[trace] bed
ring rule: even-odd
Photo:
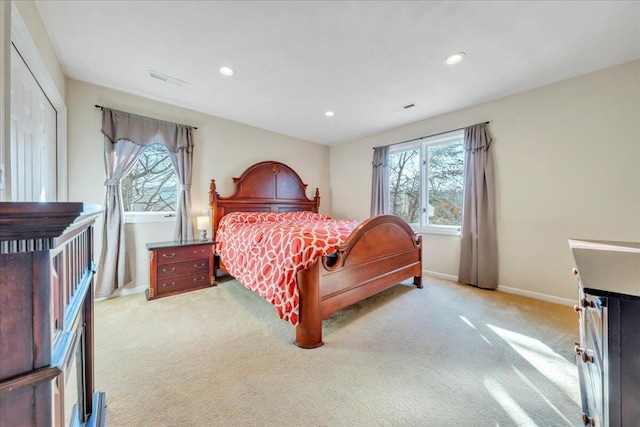
[[[343,227],[350,227],[348,234],[341,228],[342,237],[337,244],[314,257],[307,267],[296,272],[293,278],[297,305],[294,309],[295,314],[285,318],[296,326],[295,345],[308,349],[322,346],[322,321],[327,319],[335,312],[411,278],[416,288],[421,288],[422,260],[422,241],[404,220],[392,215],[381,215],[363,221],[351,222],[345,221],[338,223]],[[245,225],[228,225],[240,222],[259,222],[265,231],[264,221],[287,222],[301,218],[305,221],[325,221],[319,212],[320,196],[317,188],[313,200],[306,197],[306,186],[296,172],[285,164],[275,161],[265,161],[250,166],[237,178],[233,178],[235,189],[229,197],[221,197],[216,190],[215,180],[211,179],[209,201],[212,217],[213,237],[216,242],[216,262],[218,267],[232,276],[235,265],[230,264],[223,250],[225,246],[237,250],[231,239],[231,230],[245,230]],[[247,252],[241,255],[246,258],[251,255]],[[251,289],[250,285],[239,280],[245,286]]]

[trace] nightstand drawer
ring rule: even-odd
[[[174,247],[159,249],[157,251],[157,257],[158,255],[157,263],[162,264],[180,261],[203,258],[209,256],[212,250],[211,245],[197,245],[195,246]]]
[[[160,295],[183,291],[206,286],[211,286],[211,278],[206,271],[202,273],[170,278],[159,280],[157,286],[159,296]]]
[[[147,243],[150,258],[149,273],[149,288],[147,292],[147,299],[151,300],[157,298],[176,294],[215,285],[215,277],[214,254],[215,242],[211,241],[191,241],[173,242]]]
[[[157,275],[158,279],[163,279],[169,277],[173,277],[196,273],[207,272],[209,271],[209,258],[202,258],[188,261],[171,263],[158,265],[158,270]]]

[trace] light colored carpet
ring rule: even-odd
[[[96,303],[96,390],[106,391],[106,422],[108,427],[157,426],[571,426],[578,424],[580,414],[578,381],[572,348],[578,334],[578,318],[573,308],[503,293],[487,291],[435,279],[424,279],[424,289],[401,285],[339,312],[324,323],[324,347],[307,351],[294,346],[295,327],[279,319],[270,304],[232,280],[215,287],[147,302],[141,293]]]

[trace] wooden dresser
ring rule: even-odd
[[[150,262],[149,270],[150,274],[149,288],[146,293],[147,299],[149,300],[212,286],[216,284],[214,256],[215,244],[212,240],[201,241],[192,240],[181,242],[172,242],[150,243],[146,245],[149,252]]]
[[[583,411],[582,420],[584,425],[607,427],[640,427],[640,243],[569,240],[577,267],[574,271],[579,280],[579,300],[575,308],[579,315],[580,342],[575,345]]]
[[[93,261],[93,224],[100,211],[98,207],[79,203],[33,203],[1,202],[0,207],[0,421],[1,427],[48,426],[102,426],[104,422],[104,393],[94,393],[93,275],[96,267]]]

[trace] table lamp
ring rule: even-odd
[[[209,216],[197,216],[197,228],[200,232],[200,240],[202,241],[207,240],[207,236],[206,235],[210,224],[209,220]]]

